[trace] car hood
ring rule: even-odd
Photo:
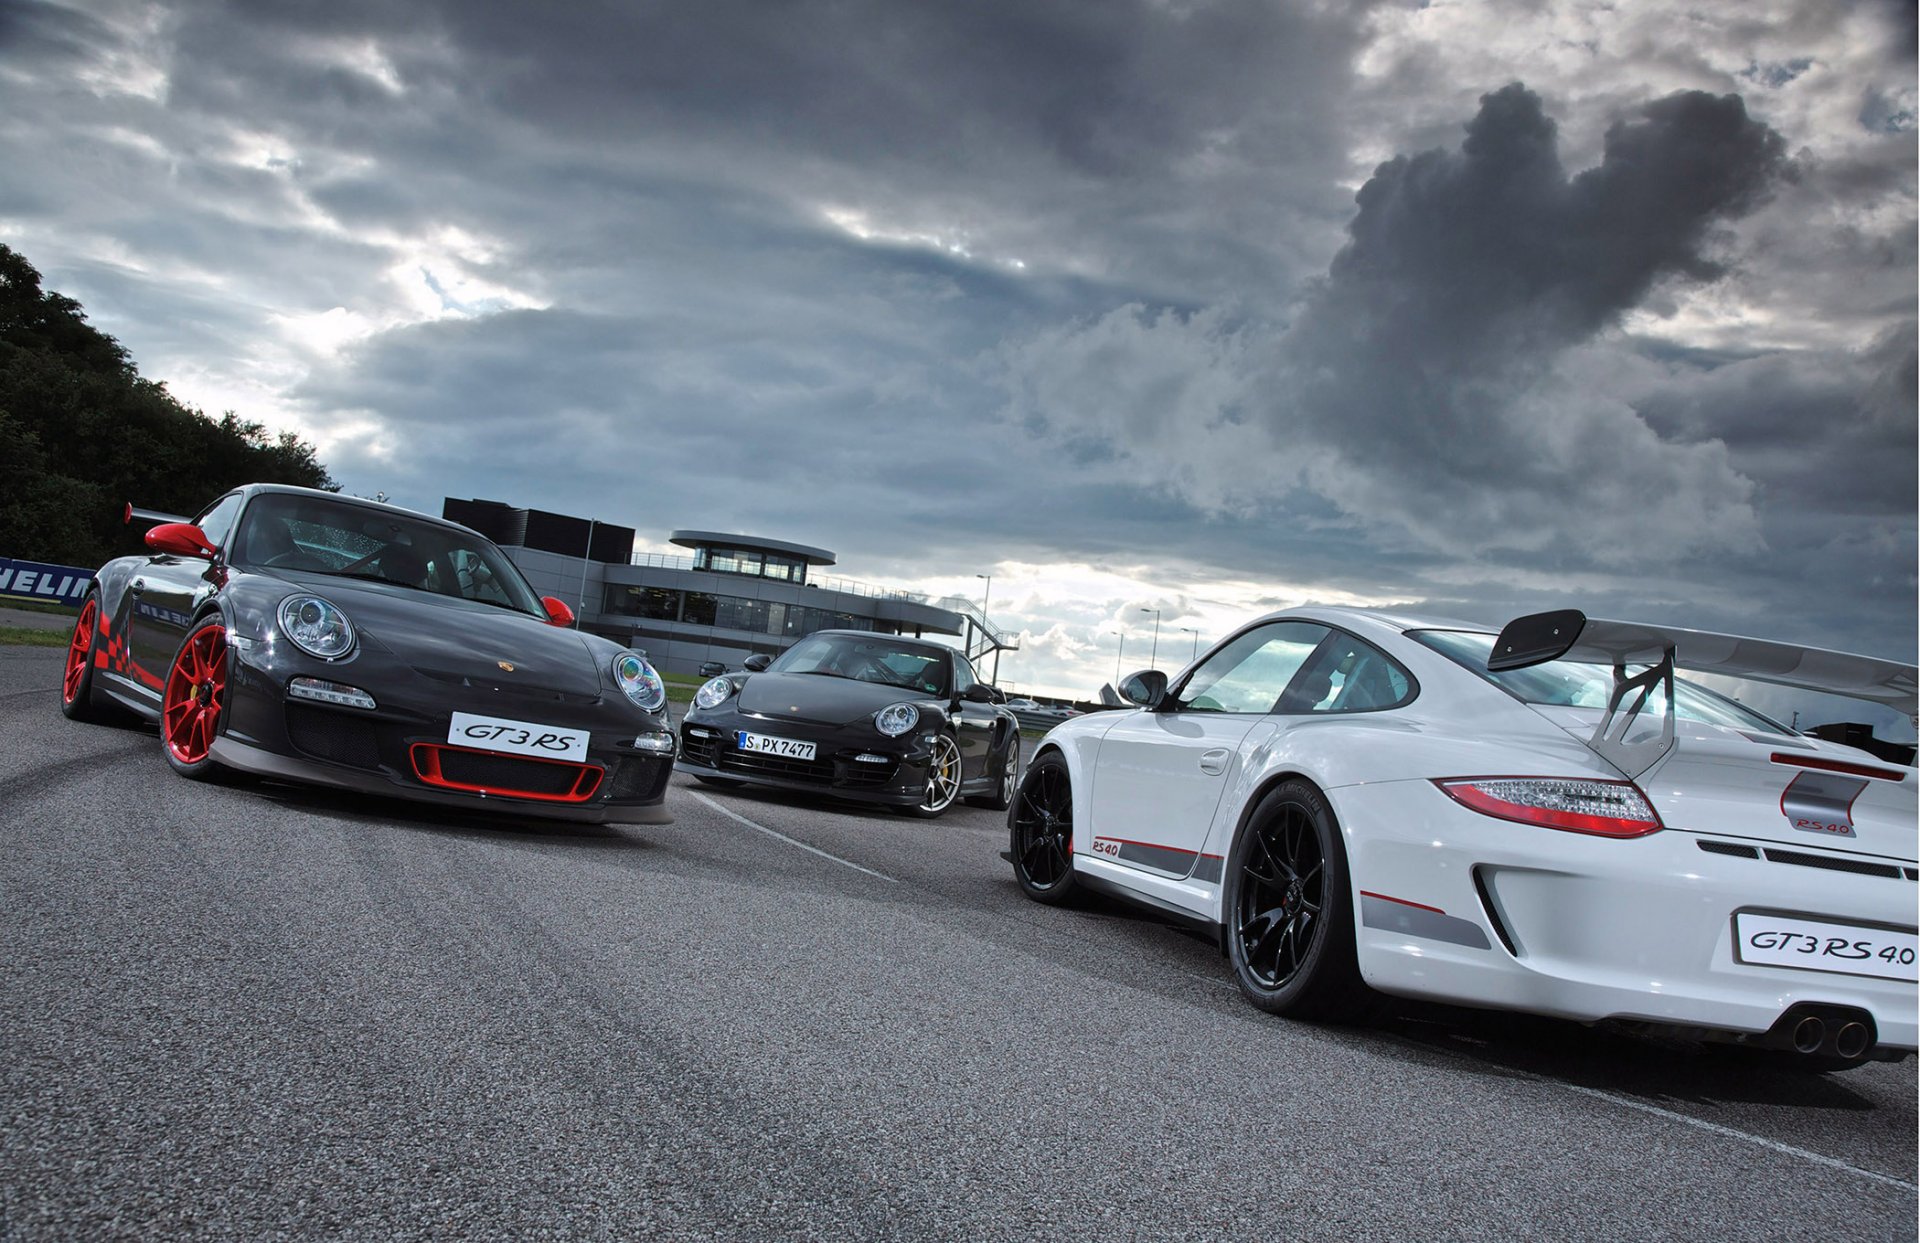
[[[904,688],[827,675],[766,672],[753,675],[742,684],[736,699],[739,710],[752,715],[832,726],[854,724],[893,703],[912,702],[925,709],[940,706],[940,701]]]
[[[578,631],[556,627],[529,615],[493,606],[392,585],[326,576],[288,574],[283,577],[293,586],[323,596],[345,612],[363,643],[389,652],[425,676],[450,683],[515,692],[546,691],[584,700],[602,694],[605,672],[589,638]]]
[[[1816,847],[1914,861],[1920,836],[1915,833],[1917,775],[1914,769],[1890,763],[1852,747],[1805,736],[1761,733],[1684,719],[1675,721],[1675,747],[1637,780],[1668,828],[1736,837],[1791,847]],[[1587,708],[1539,707],[1535,709],[1583,742],[1590,738],[1602,714]]]

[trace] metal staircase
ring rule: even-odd
[[[994,627],[974,602],[962,596],[949,596],[936,601],[937,607],[959,614],[966,623],[963,633],[963,651],[974,667],[990,680],[997,680],[998,652],[1019,650],[1018,636],[1009,634]],[[982,658],[992,653],[995,657],[991,672],[981,668]]]

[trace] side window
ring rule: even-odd
[[[1279,711],[1291,713],[1351,713],[1398,707],[1410,701],[1416,688],[1410,675],[1377,648],[1344,632],[1332,631],[1310,660],[1281,703]]]
[[[954,675],[953,694],[963,694],[969,688],[977,683],[978,679],[969,661],[956,652],[952,657]]]
[[[242,501],[240,493],[233,493],[221,498],[206,509],[193,523],[200,528],[211,546],[229,552],[228,539]]]
[[[1314,623],[1282,620],[1246,631],[1206,659],[1180,689],[1171,710],[1180,711],[1235,713],[1267,713],[1275,710],[1283,692],[1329,632],[1328,628]]]

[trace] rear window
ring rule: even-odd
[[[1606,709],[1613,684],[1613,671],[1609,665],[1554,660],[1520,670],[1492,673],[1486,667],[1496,636],[1488,633],[1430,630],[1413,632],[1408,635],[1529,704]],[[1731,699],[1675,677],[1675,717],[1736,729],[1791,735],[1793,731]],[[1666,708],[1664,689],[1656,687],[1642,711],[1663,716]],[[1649,665],[1628,665],[1629,676],[1642,671]]]

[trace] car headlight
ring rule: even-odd
[[[636,705],[649,712],[658,712],[666,704],[666,690],[663,680],[646,659],[633,651],[619,653],[613,660],[612,671],[616,683],[625,695]]]
[[[917,706],[910,703],[896,703],[880,710],[874,717],[874,723],[879,732],[890,737],[899,737],[913,730],[918,725],[920,713]]]
[[[280,629],[299,651],[323,660],[337,660],[349,654],[355,646],[354,631],[345,614],[327,600],[316,595],[297,594],[284,599],[277,612]]]
[[[694,702],[699,709],[715,709],[727,700],[734,692],[733,682],[727,677],[717,676],[704,683],[695,693]]]

